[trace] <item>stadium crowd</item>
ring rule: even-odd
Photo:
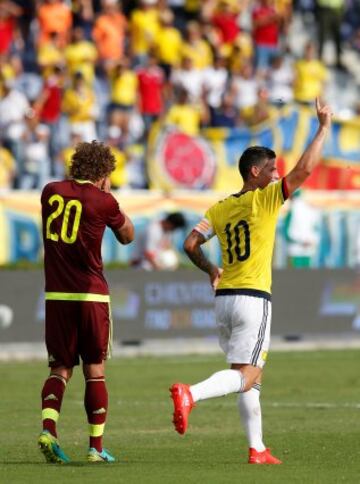
[[[143,150],[153,123],[158,120],[195,137],[203,126],[220,127],[252,126],[270,118],[279,107],[292,102],[308,105],[322,93],[331,68],[347,74],[341,59],[342,42],[354,50],[360,50],[360,12],[355,0],[346,6],[344,0],[317,0],[316,5],[304,0],[295,5],[289,0],[142,0],[135,1],[100,0],[0,0],[0,189],[40,189],[50,178],[67,175],[74,147],[79,141],[103,140],[111,145],[116,159],[116,169],[111,178],[112,187],[146,188],[148,184]],[[307,42],[300,58],[294,56],[288,43],[288,34],[295,11],[308,22],[309,15],[318,26],[318,38]],[[334,65],[329,67],[322,59],[324,40],[328,34],[332,35],[336,53]]]

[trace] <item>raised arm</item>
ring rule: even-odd
[[[222,269],[211,263],[207,258],[201,249],[201,245],[205,243],[206,241],[205,237],[194,229],[188,236],[185,240],[184,245],[184,249],[186,253],[192,262],[200,269],[208,274],[210,279],[210,282],[214,290],[216,290],[218,284],[222,273]]]
[[[326,105],[322,106],[318,98],[316,100],[316,108],[319,125],[318,129],[312,141],[303,154],[295,166],[285,178],[289,194],[289,196],[298,188],[299,188],[311,173],[320,160],[321,155],[325,139],[330,127],[332,114],[330,107]]]

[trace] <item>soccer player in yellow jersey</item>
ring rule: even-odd
[[[217,372],[204,381],[190,386],[182,383],[175,383],[170,390],[174,405],[174,423],[177,433],[184,434],[187,428],[189,414],[197,401],[239,392],[238,408],[244,424],[249,445],[249,464],[281,464],[280,460],[273,456],[263,443],[260,392],[262,369],[265,363],[270,341],[271,307],[271,265],[277,219],[281,205],[305,181],[319,161],[323,145],[331,123],[331,112],[328,106],[322,106],[317,98],[316,105],[319,127],[312,141],[290,173],[280,180],[277,173],[275,152],[267,148],[254,146],[245,150],[239,161],[239,170],[244,182],[242,190],[217,203],[206,212],[205,216],[184,241],[184,249],[193,263],[209,275],[210,282],[216,293],[215,306],[220,345],[226,355],[230,369]],[[200,246],[216,234],[222,250],[223,270],[211,263],[204,254]]]

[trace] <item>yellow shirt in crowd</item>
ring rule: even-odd
[[[156,39],[156,45],[159,59],[161,63],[170,64],[171,66],[175,66],[179,65],[181,60],[182,54],[182,47],[183,43],[181,35],[177,29],[173,27],[168,27],[159,29]]]
[[[133,13],[130,21],[131,41],[132,52],[136,55],[143,55],[149,52],[155,40],[159,30],[159,12],[155,9],[150,9],[146,10],[136,9]]]
[[[3,82],[5,81],[14,79],[16,76],[15,70],[13,68],[9,63],[4,63],[4,64],[0,66],[0,73],[1,77],[0,82],[0,99],[4,94],[4,87]]]
[[[323,85],[327,78],[327,72],[326,68],[321,61],[315,59],[313,60],[308,60],[302,59],[295,63],[295,72],[294,95],[296,101],[305,102],[312,102],[316,97],[321,95],[323,91]]]
[[[119,188],[126,184],[127,182],[126,161],[126,157],[124,153],[115,147],[111,147],[111,151],[115,158],[115,169],[110,176],[111,186],[115,188]]]
[[[72,157],[75,152],[75,148],[71,146],[68,147],[63,149],[62,152],[62,158],[64,165],[64,171],[67,178],[69,175],[70,169],[72,162]]]
[[[68,45],[65,49],[65,58],[68,68],[70,75],[72,75],[76,72],[82,72],[86,81],[89,83],[92,83],[94,79],[94,64],[97,58],[97,52],[96,48],[93,43],[85,40],[76,43]]]
[[[183,45],[182,52],[183,57],[191,58],[193,61],[193,65],[194,69],[203,69],[212,65],[213,61],[213,57],[210,46],[205,40],[200,40],[195,43],[197,44],[192,44],[186,43]]]
[[[16,169],[15,161],[10,152],[10,151],[3,147],[0,147],[0,189],[11,188],[11,182]]]
[[[178,130],[182,132],[191,136],[196,136],[199,134],[201,119],[201,113],[199,109],[195,106],[187,104],[182,105],[180,104],[174,104],[169,110],[165,120],[165,124],[176,126]]]
[[[93,91],[89,87],[84,87],[81,92],[77,91],[72,88],[67,89],[64,95],[62,107],[63,112],[68,115],[70,123],[82,122],[87,121],[92,121],[94,117],[95,95]]]
[[[39,65],[45,67],[57,65],[61,65],[64,60],[64,55],[62,50],[56,46],[51,42],[45,42],[39,46],[38,52],[37,54],[37,58]]]
[[[125,70],[121,75],[113,78],[111,82],[111,101],[115,103],[120,104],[127,106],[132,106],[136,103],[137,95],[138,80],[136,75],[134,71],[129,70]]]

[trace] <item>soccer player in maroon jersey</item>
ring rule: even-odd
[[[88,456],[89,462],[114,462],[114,457],[101,446],[108,405],[108,397],[105,382],[104,363],[110,352],[112,327],[109,303],[109,289],[104,277],[101,255],[101,243],[106,226],[110,227],[120,244],[129,244],[134,238],[134,226],[111,194],[109,176],[115,166],[115,161],[109,147],[97,141],[77,145],[72,161],[70,172],[71,179],[47,184],[44,188],[41,197],[44,251],[46,316],[45,335],[50,373],[42,391],[42,414],[43,430],[37,443],[48,462],[61,463],[70,461],[60,447],[57,437],[56,426],[66,385],[81,357],[86,388],[84,402],[89,424],[90,442]]]

